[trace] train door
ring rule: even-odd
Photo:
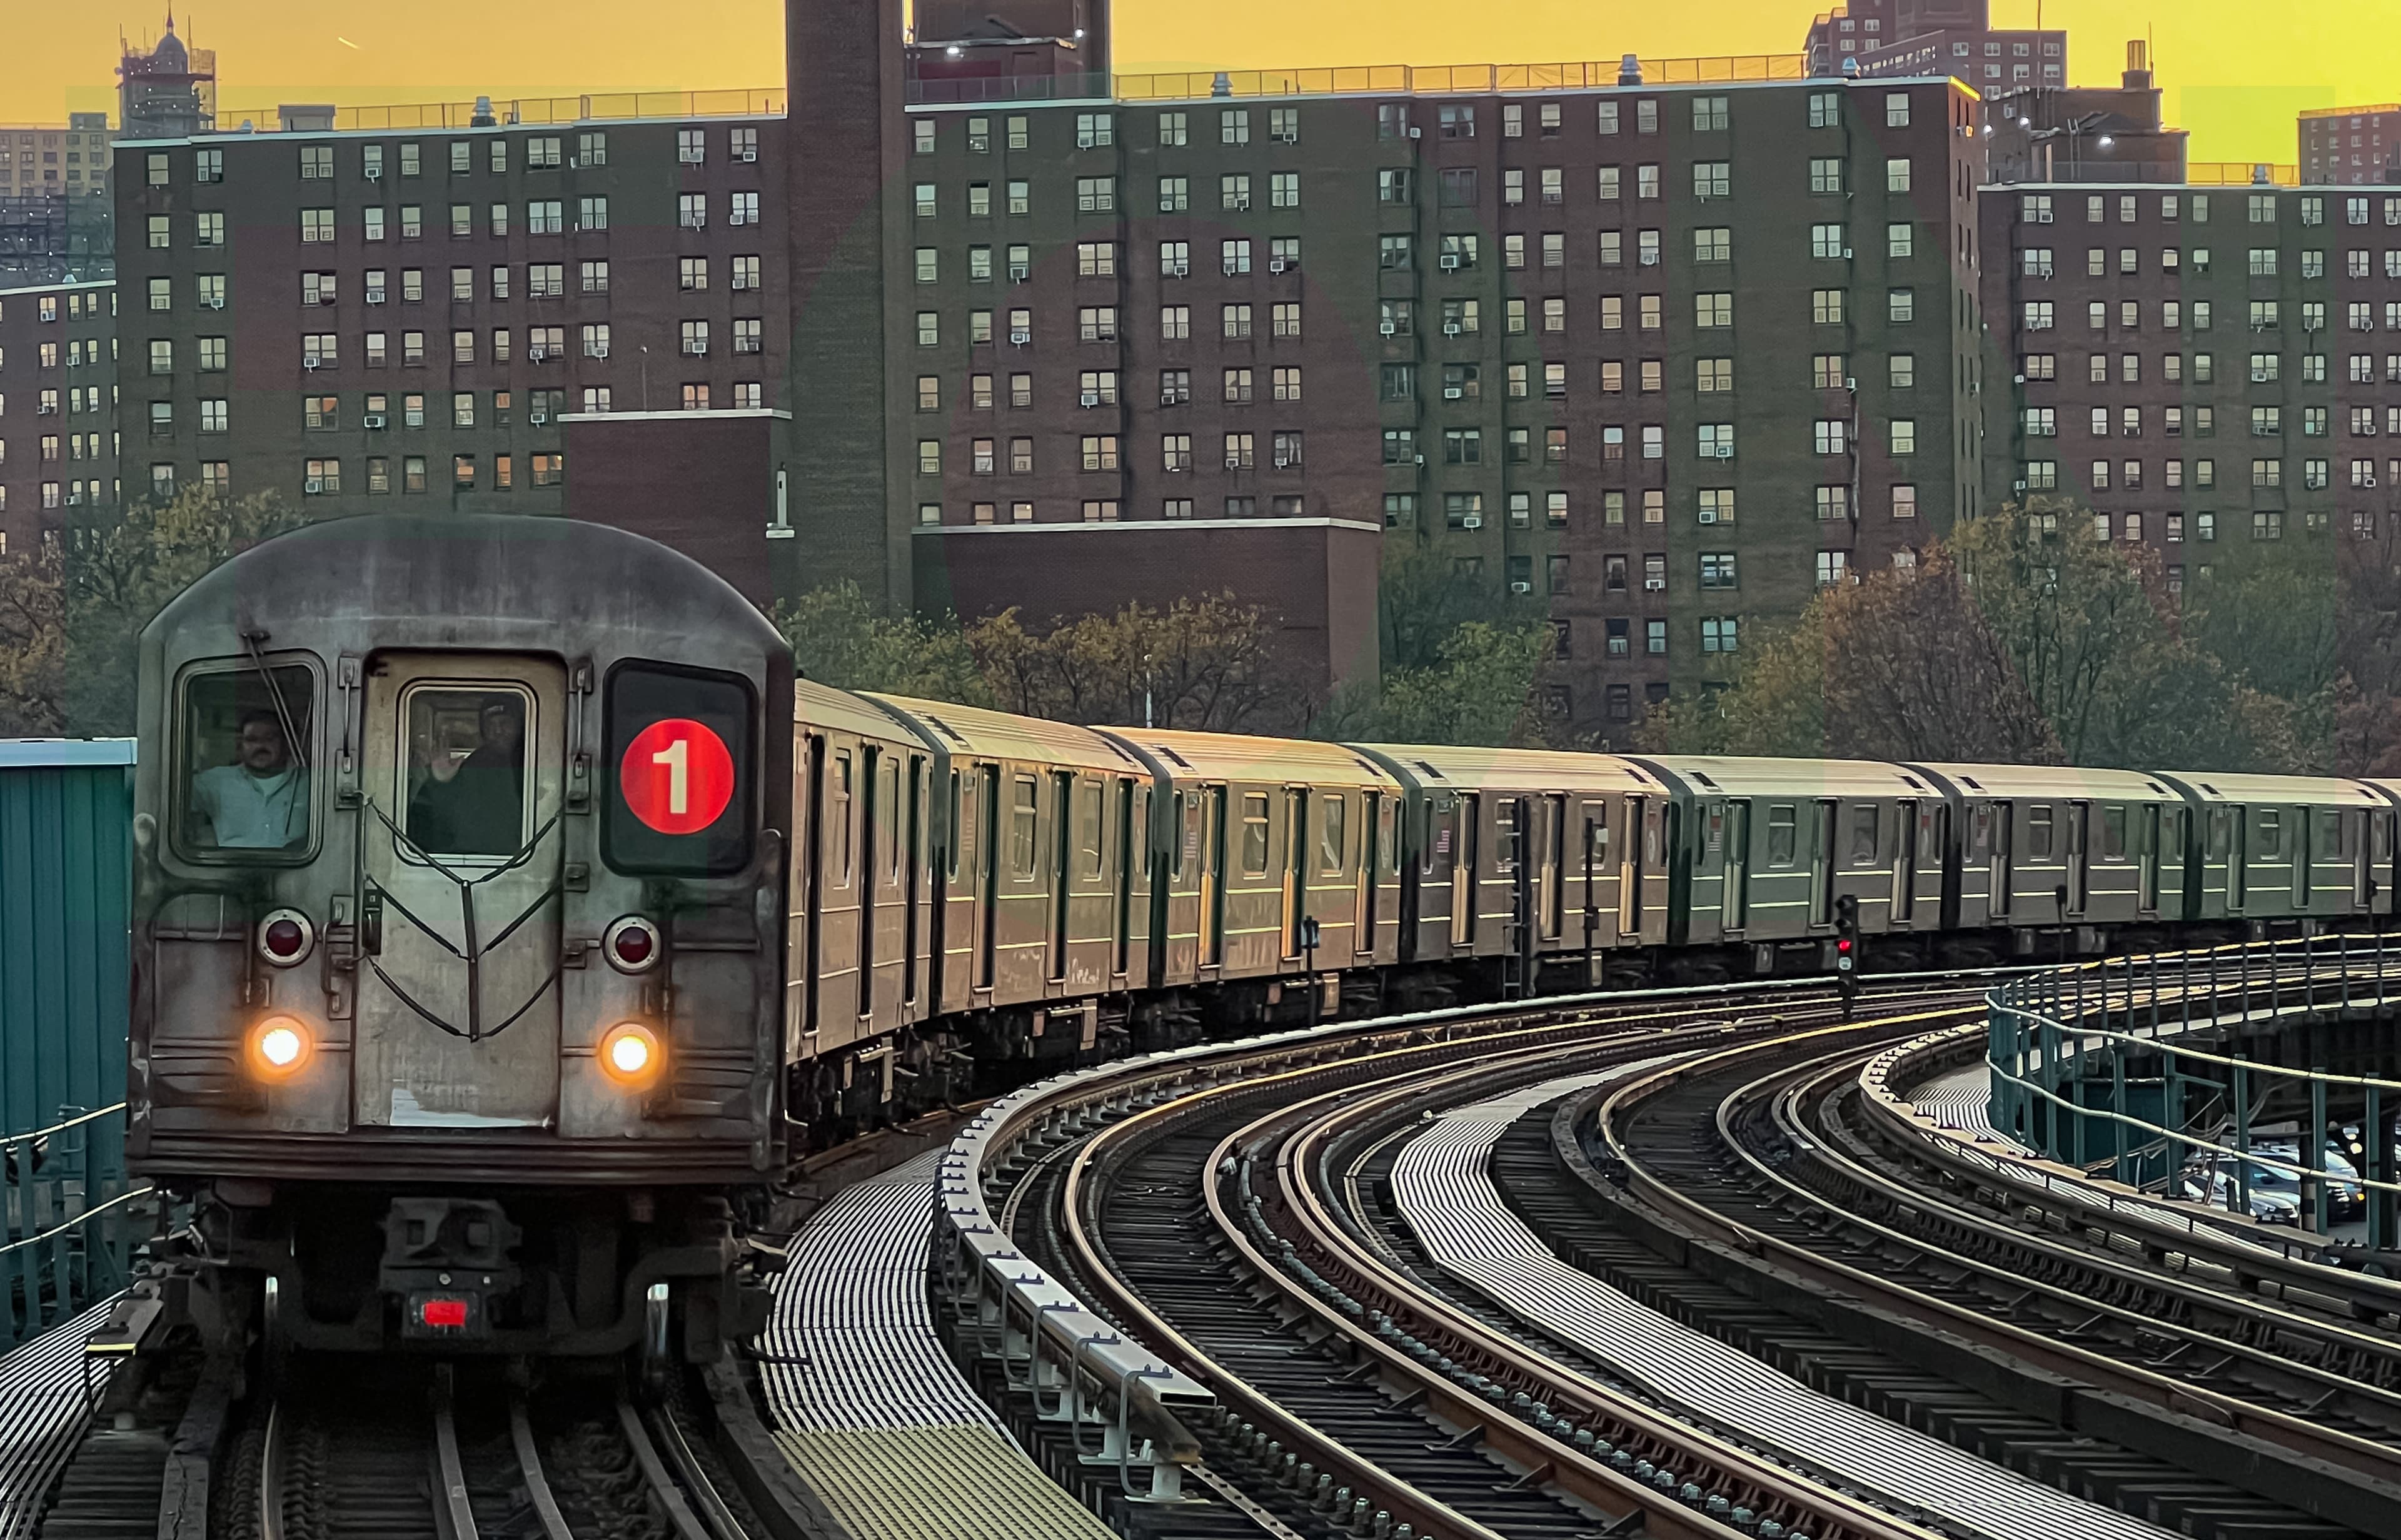
[[[2376,887],[2374,873],[2384,837],[2384,813],[2368,812],[2358,815],[2353,838],[2353,905],[2358,912],[2370,913],[2373,909]]]
[[[2161,867],[2163,857],[2161,808],[2155,803],[2144,806],[2137,827],[2140,845],[2138,882],[2138,911],[2146,916],[2156,914],[2160,905]]]
[[[1565,907],[1567,805],[1565,796],[1552,794],[1544,800],[1542,912],[1541,934],[1547,940],[1558,940],[1563,934]]]
[[[2013,876],[2011,859],[2013,841],[2013,804],[2003,802],[1983,804],[1983,814],[1990,822],[1990,853],[1988,872],[1988,899],[1990,919],[2004,922],[2010,914]]]
[[[1582,934],[1584,946],[1587,952],[1602,944],[1600,917],[1607,873],[1608,843],[1607,804],[1604,801],[1582,804],[1578,860],[1581,870]]]
[[[919,952],[923,924],[920,914],[926,864],[927,763],[924,757],[913,753],[909,757],[906,793],[908,813],[906,832],[899,848],[904,855],[899,878],[904,909],[902,958],[902,997],[905,1003],[914,1007],[920,997]]]
[[[1310,879],[1308,826],[1309,794],[1305,789],[1287,789],[1285,795],[1285,855],[1282,881],[1282,914],[1284,957],[1297,958],[1302,954],[1302,920],[1307,908],[1307,894]]]
[[[824,846],[827,823],[823,800],[827,775],[827,747],[824,737],[812,734],[806,738],[806,759],[802,801],[807,821],[804,838],[806,886],[803,1031],[812,1037],[820,1031],[819,983],[821,975],[825,873]]]
[[[2083,800],[2068,804],[2069,816],[2067,832],[2068,846],[2065,864],[2069,894],[2068,914],[2080,915],[2087,910],[2092,848],[2092,804]]]
[[[998,764],[986,764],[979,768],[974,785],[981,820],[970,815],[967,827],[974,828],[980,820],[984,829],[978,859],[975,863],[972,933],[976,956],[972,977],[976,989],[990,990],[995,983],[999,869],[1003,845],[1000,817],[1001,779]]]
[[[2291,898],[2296,910],[2305,910],[2311,902],[2312,892],[2312,863],[2323,847],[2317,837],[2321,831],[2319,818],[2312,818],[2309,810],[2297,808],[2288,813],[2291,829]]]
[[[1051,778],[1053,791],[1052,804],[1055,825],[1050,874],[1051,882],[1049,963],[1048,976],[1053,983],[1063,981],[1067,974],[1073,863],[1076,777],[1069,772],[1054,772]]]
[[[1226,864],[1228,793],[1223,784],[1207,788],[1203,795],[1200,854],[1200,961],[1204,967],[1223,964],[1225,907],[1224,876]]]
[[[871,744],[862,745],[860,786],[864,803],[859,822],[860,827],[858,946],[857,1012],[862,1019],[872,1015],[875,957],[876,911],[880,850],[878,841],[880,821],[888,818],[882,749]]]
[[[1451,939],[1454,946],[1472,946],[1475,939],[1479,892],[1480,798],[1473,793],[1458,797],[1455,818],[1456,848],[1451,873]]]
[[[1920,803],[1914,799],[1902,799],[1898,806],[1889,923],[1894,929],[1909,925],[1914,917],[1920,834]]]
[[[1618,906],[1620,933],[1626,937],[1639,937],[1642,928],[1643,892],[1643,868],[1640,832],[1646,825],[1649,803],[1647,796],[1632,795],[1626,798],[1623,847],[1620,857]]]
[[[1750,865],[1751,806],[1748,801],[1737,799],[1726,804],[1722,898],[1722,928],[1730,933],[1738,933],[1747,924],[1748,891]]]
[[[370,664],[365,704],[365,807],[360,815],[359,845],[366,937],[356,1005],[352,1066],[355,1122],[388,1127],[545,1126],[556,1119],[559,1078],[563,776],[570,737],[580,737],[584,696],[569,694],[565,670],[556,660],[497,654],[421,653],[380,655]]]
[[[1353,951],[1362,955],[1373,953],[1376,943],[1377,876],[1384,834],[1382,820],[1388,799],[1372,791],[1363,793],[1360,845],[1355,879],[1353,913]]]
[[[1137,824],[1135,786],[1131,778],[1119,778],[1117,804],[1118,860],[1115,864],[1114,923],[1116,940],[1112,972],[1121,979],[1130,971],[1132,918],[1138,846],[1146,848],[1146,829]]]
[[[1810,925],[1824,926],[1832,924],[1837,871],[1835,843],[1837,836],[1839,804],[1830,799],[1815,803],[1812,851]]]
[[[2226,902],[2230,914],[2241,914],[2247,906],[2248,867],[2248,810],[2240,806],[2216,809],[2215,816],[2220,824],[2223,836],[2221,842],[2226,860]]]

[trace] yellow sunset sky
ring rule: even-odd
[[[458,0],[207,0],[177,16],[188,42],[218,51],[221,104],[245,110],[295,100],[359,103],[626,90],[779,86],[781,0],[578,0],[569,5]],[[1795,51],[1817,7],[1797,0],[1122,0],[1116,10],[1119,71],[1379,63],[1508,62]],[[2401,0],[2318,0],[2300,6],[2249,0],[2040,0],[2042,23],[2069,28],[2072,84],[2114,81],[2129,37],[2150,35],[2171,120],[2192,130],[2194,158],[2293,161],[2297,110],[2401,100]],[[109,108],[118,35],[156,37],[162,12],[55,0],[11,0],[0,34],[0,122],[61,121],[67,111]],[[1996,25],[2034,25],[2038,0],[1993,0]]]

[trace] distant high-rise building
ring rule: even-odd
[[[1983,105],[1990,177],[1994,182],[2184,182],[2188,175],[2188,131],[2163,125],[2161,93],[2149,65],[2147,42],[2136,38],[2127,44],[2127,65],[2119,87],[2033,87],[1985,92]]]
[[[2004,89],[2065,86],[2066,34],[2064,30],[1994,30],[1990,24],[1988,0],[1851,0],[1815,19],[1804,48],[1811,75],[1855,73],[1864,76],[1952,76],[1987,95]]]
[[[106,278],[113,270],[113,205],[107,198],[111,136],[105,113],[76,113],[63,128],[56,124],[0,125],[0,287]]]
[[[2299,172],[2304,183],[2334,185],[2386,185],[2401,183],[2401,104],[2386,103],[2301,112],[2298,119]]]
[[[172,11],[169,12],[162,39],[147,52],[125,45],[118,68],[121,131],[129,138],[185,137],[214,130],[215,76],[213,50],[189,48],[176,34]]]

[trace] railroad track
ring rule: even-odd
[[[283,1391],[255,1414],[234,1446],[211,1532],[236,1540],[742,1540],[765,1533],[705,1442],[692,1439],[675,1397],[646,1407],[608,1382],[583,1377],[528,1388],[510,1384],[495,1366],[431,1365],[404,1361],[357,1365],[295,1362]]]
[[[1570,1029],[1484,1030],[1471,1046],[1437,1042],[1235,1079],[1146,1107],[1139,1099],[1094,1133],[1018,1153],[989,1197],[1027,1253],[1096,1308],[1212,1388],[1220,1410],[1200,1435],[1202,1489],[1228,1496],[1208,1530],[1179,1522],[1159,1533],[1572,1537],[1639,1523],[1649,1535],[1759,1534],[1894,1540],[1933,1533],[1845,1492],[1798,1477],[1774,1457],[1689,1424],[1622,1390],[1571,1383],[1539,1354],[1489,1332],[1461,1331],[1442,1302],[1347,1265],[1333,1232],[1342,1221],[1298,1215],[1266,1177],[1285,1140],[1331,1107],[1445,1078],[1479,1083],[1551,1078],[1569,1061],[1598,1068],[1650,1058],[1667,1049],[1776,1036],[1796,1025],[1790,1010],[1702,1025],[1689,1004],[1674,1012],[1622,1008]],[[1822,1000],[1801,1011],[1831,1016]]]
[[[1518,1129],[1498,1152],[1512,1199],[1566,1258],[1689,1323],[1859,1404],[1872,1406],[2023,1470],[2192,1535],[2290,1537],[2401,1533],[2388,1445],[2353,1430],[2383,1395],[2250,1341],[2274,1310],[2061,1247],[2006,1224],[1966,1216],[1940,1190],[1921,1190],[1850,1151],[1837,1105],[1871,1046],[1780,1045],[1726,1052],[1650,1075],[1559,1110],[1546,1130]],[[2292,1340],[2334,1329],[2296,1316],[2280,1324]],[[1894,1350],[1896,1317],[1919,1329],[1908,1353]],[[2293,1386],[2323,1397],[2312,1408]]]

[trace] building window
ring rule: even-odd
[[[532,484],[537,488],[557,486],[563,484],[565,473],[565,457],[561,452],[534,453],[531,457]]]
[[[687,382],[681,388],[682,409],[689,411],[706,411],[711,409],[711,397],[710,387],[707,382]]]
[[[341,490],[340,463],[337,459],[312,459],[306,462],[304,487],[304,494],[309,496],[324,496],[338,495]]]

